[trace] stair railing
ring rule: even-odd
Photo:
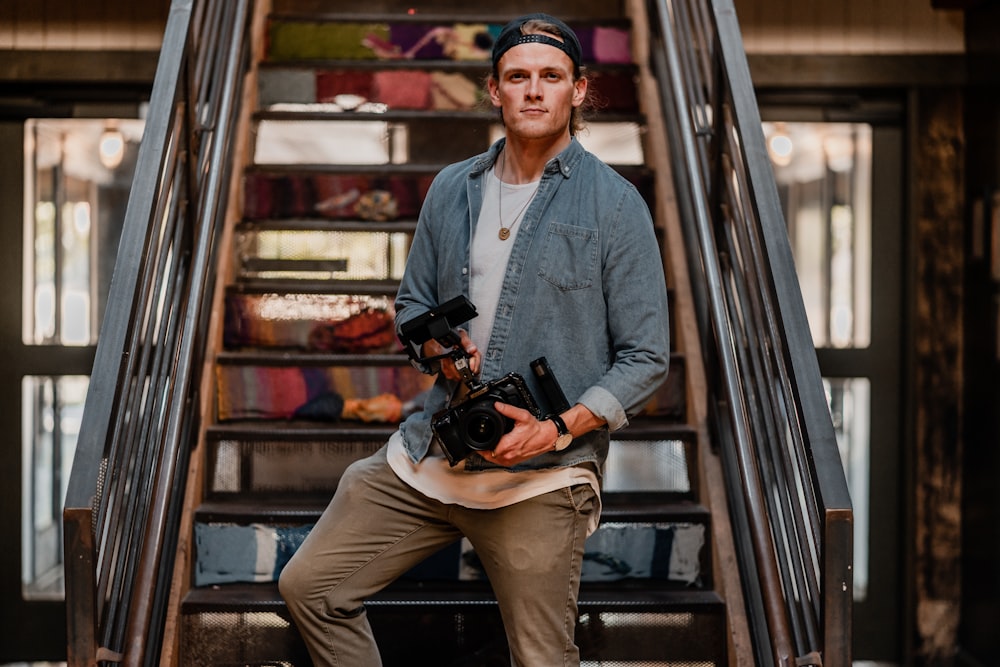
[[[158,659],[191,443],[199,428],[198,386],[214,283],[215,259],[230,183],[232,135],[247,55],[249,0],[172,0],[104,318],[101,328],[63,515],[69,666],[106,664],[155,665]]]
[[[651,66],[660,85],[689,264],[711,394],[710,427],[721,452],[756,661],[758,665],[849,667],[851,663],[853,519],[850,497],[804,307],[732,0],[647,0],[652,31]]]

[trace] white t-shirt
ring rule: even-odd
[[[588,535],[597,529],[600,516],[600,489],[596,474],[588,465],[513,472],[502,469],[466,472],[464,461],[452,467],[435,443],[426,457],[416,464],[411,460],[404,447],[401,435],[398,431],[389,439],[387,455],[390,467],[407,484],[429,497],[444,503],[455,504],[474,509],[492,509],[509,505],[559,489],[582,483],[590,483],[597,497],[597,510],[591,516]],[[470,322],[470,336],[485,356],[508,260],[520,223],[538,187],[538,182],[522,185],[502,184],[492,169],[485,181],[483,205],[472,241],[470,287],[470,299],[477,307],[478,316]],[[499,233],[502,226],[510,231],[509,239],[501,240]]]
[[[482,208],[472,241],[470,264],[470,301],[477,306],[478,316],[470,322],[470,336],[485,357],[508,262],[522,219],[539,186],[539,181],[521,185],[503,184],[492,169],[485,179]],[[510,237],[502,241],[499,234],[502,227],[509,230]],[[501,213],[506,224],[501,223]]]

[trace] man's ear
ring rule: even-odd
[[[574,93],[572,103],[573,107],[578,107],[582,105],[586,97],[588,86],[588,81],[586,77],[581,77],[574,82]]]
[[[493,106],[499,108],[501,105],[498,87],[498,83],[496,79],[493,75],[490,75],[487,82],[488,92]]]

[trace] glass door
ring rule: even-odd
[[[143,126],[141,119],[34,119],[0,124],[0,147],[9,158],[1,168],[0,189],[7,204],[0,212],[0,223],[8,232],[0,256],[0,277],[7,288],[0,299],[4,356],[0,369],[0,393],[6,407],[0,414],[0,427],[8,436],[0,452],[2,519],[16,537],[0,554],[0,600],[3,618],[11,620],[0,654],[0,661],[65,659],[62,510],[100,325],[102,319]]]
[[[901,630],[900,586],[902,530],[900,508],[900,310],[902,299],[902,127],[860,117],[830,122],[828,110],[772,110],[762,107],[765,139],[774,169],[805,305],[826,389],[851,494],[855,517],[854,592],[854,653],[856,659],[898,662]]]

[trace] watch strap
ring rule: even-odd
[[[556,414],[553,414],[548,417],[556,425],[557,429],[557,434],[561,436],[564,435],[571,434],[565,423],[560,416]]]
[[[567,448],[573,440],[573,436],[560,416],[553,414],[548,418],[556,425],[557,431],[557,437],[554,443],[553,442],[555,451],[561,451]]]

